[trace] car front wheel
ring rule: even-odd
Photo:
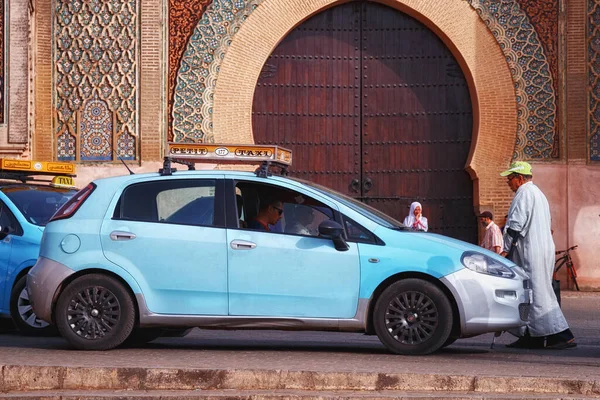
[[[391,351],[398,354],[411,355],[422,355],[431,353],[441,348],[450,336],[453,320],[451,305],[446,295],[436,286],[432,283],[421,279],[406,279],[394,283],[385,289],[377,301],[374,309],[373,320],[376,333],[383,344]]]
[[[71,345],[78,349],[89,350],[107,350],[118,346],[125,341],[132,331],[135,323],[135,310],[132,298],[126,288],[117,280],[108,276],[97,274],[90,274],[76,279],[68,285],[60,295],[55,310],[55,318],[57,327],[61,335],[69,341]]]

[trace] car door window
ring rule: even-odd
[[[216,184],[215,180],[172,180],[170,181],[158,181],[135,184],[126,188],[121,197],[114,218],[119,219],[148,222],[206,226],[214,226],[219,225],[215,219],[215,206]]]
[[[244,229],[262,230],[277,233],[282,233],[315,237],[319,236],[318,225],[324,221],[334,219],[334,210],[317,200],[295,191],[266,184],[260,184],[252,182],[237,182],[236,187],[236,204],[239,222],[237,227]],[[273,218],[269,221],[264,219],[265,214],[270,214]],[[273,203],[270,209],[264,208]],[[276,213],[281,214],[278,219]],[[262,223],[256,223],[258,219]]]
[[[375,235],[365,228],[359,224],[348,217],[344,216],[344,227],[346,231],[347,239],[348,241],[353,242],[365,243],[374,244],[379,244],[379,240],[375,236]]]
[[[331,209],[321,206],[288,203],[284,203],[284,216],[283,231],[286,233],[308,236],[318,236],[319,232],[318,228],[320,223],[324,221],[333,219],[333,214]]]
[[[20,225],[12,213],[9,209],[4,202],[0,201],[0,229],[4,232],[16,236],[23,236],[23,231]]]
[[[41,226],[45,226],[57,210],[71,198],[77,191],[70,189],[65,189],[39,185],[14,187],[9,190],[5,190],[5,193],[14,206],[16,206],[21,214],[29,223]]]

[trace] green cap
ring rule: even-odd
[[[513,173],[524,175],[532,175],[532,168],[530,164],[526,162],[522,161],[516,161],[511,164],[509,169],[501,173],[500,175],[504,177],[509,175]]]

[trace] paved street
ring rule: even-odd
[[[217,369],[276,369],[296,371],[301,370],[339,372],[428,373],[485,376],[530,376],[584,379],[597,379],[600,375],[600,294],[563,293],[563,308],[579,343],[578,348],[567,350],[517,350],[502,346],[514,340],[508,333],[499,338],[495,349],[490,350],[491,334],[461,341],[434,355],[423,357],[406,357],[389,354],[375,337],[356,334],[313,332],[248,331],[225,331],[195,330],[185,337],[160,339],[141,348],[118,349],[106,352],[86,352],[70,350],[63,338],[35,338],[23,337],[6,330],[0,336],[0,365],[18,365],[102,367],[206,368]]]

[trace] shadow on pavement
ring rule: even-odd
[[[220,351],[227,352],[231,351],[258,352],[285,352],[324,353],[375,355],[393,355],[377,339],[352,343],[345,343],[341,341],[296,341],[241,339],[219,339],[213,338],[205,339],[197,337],[190,338],[161,338],[147,344],[117,348],[116,350],[135,350],[139,351],[152,350]],[[67,350],[78,351],[71,348],[64,338],[58,337],[33,337],[20,335],[15,330],[0,336],[0,347],[17,348],[25,348],[43,350]],[[440,350],[434,354],[457,355],[472,355],[489,353],[489,349],[466,346],[464,347],[450,347]],[[112,353],[109,350],[106,354]]]
[[[264,332],[256,331],[215,331],[195,329],[192,333],[182,338],[161,338],[143,345],[132,347],[121,347],[113,351],[103,352],[106,356],[124,351],[137,351],[140,355],[151,354],[155,351],[186,351],[197,352],[208,351],[218,353],[242,352],[256,354],[272,354],[280,352],[317,354],[321,355],[329,353],[340,355],[381,356],[394,356],[379,341],[377,337],[357,334],[345,334],[341,333],[329,335],[317,332],[309,332],[297,333],[277,331]],[[440,350],[428,357],[437,357],[450,360],[467,359],[491,362],[517,362],[534,365],[542,363],[558,363],[559,365],[600,367],[600,348],[597,341],[582,343],[575,349],[559,350],[533,350],[508,348],[504,346],[515,339],[507,334],[498,339],[494,349],[490,349],[491,335],[484,335],[479,337],[460,340],[448,347]],[[0,347],[18,349],[72,351],[77,354],[62,337],[29,337],[20,335],[14,329],[0,334]]]
[[[196,350],[262,352],[267,351],[282,352],[327,353],[331,352],[353,354],[393,355],[375,338],[353,343],[345,343],[341,341],[291,341],[239,339],[201,339],[197,337],[182,340],[168,339],[158,339],[141,347],[157,350],[177,349],[182,350]],[[473,347],[449,347],[440,350],[435,354],[454,354],[463,355],[488,353],[490,350]]]
[[[16,330],[11,318],[0,318],[0,334],[15,332]]]

